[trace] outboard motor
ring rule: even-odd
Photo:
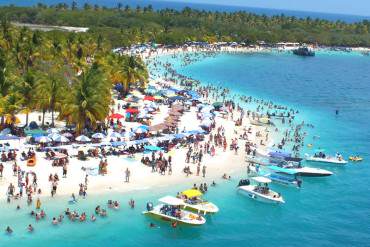
[[[153,204],[150,202],[148,202],[146,206],[147,210],[148,211],[154,210],[153,209]]]

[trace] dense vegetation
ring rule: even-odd
[[[103,36],[89,33],[82,33],[78,34],[58,31],[46,32],[34,31],[24,28],[19,28],[11,25],[7,20],[3,18],[0,28],[0,105],[1,127],[11,127],[14,131],[14,125],[17,121],[15,115],[19,113],[26,113],[28,125],[28,114],[32,111],[39,111],[43,113],[52,112],[52,127],[54,123],[54,113],[58,112],[58,118],[76,126],[76,130],[80,133],[85,129],[94,129],[98,121],[104,121],[108,115],[111,102],[111,91],[113,84],[119,82],[124,85],[122,94],[131,84],[145,82],[148,75],[145,67],[140,58],[124,56],[119,56],[111,52],[112,48]],[[41,123],[44,124],[44,117]]]
[[[70,5],[63,3],[52,6],[40,4],[34,7],[18,7],[10,6],[0,8],[0,16],[6,16],[12,21],[31,23],[90,27],[92,33],[101,33],[108,39],[113,46],[119,46],[151,41],[168,44],[181,43],[188,41],[206,41],[210,42],[221,41],[234,41],[252,43],[261,40],[272,43],[283,41],[314,43],[325,45],[370,46],[370,23],[367,19],[358,23],[349,24],[340,21],[334,22],[312,18],[300,19],[294,17],[278,16],[270,17],[243,12],[228,13],[224,12],[208,12],[185,8],[181,12],[169,9],[155,10],[150,6],[133,8],[118,3],[116,8],[108,8],[96,5],[85,4],[82,8],[77,8],[77,3],[73,1]]]

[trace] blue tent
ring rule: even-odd
[[[115,85],[114,88],[116,91],[122,91],[123,89],[123,85],[120,83],[119,83]]]

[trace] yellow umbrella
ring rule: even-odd
[[[182,192],[182,194],[189,198],[195,197],[199,197],[202,196],[202,192],[198,191],[200,190],[194,189],[188,189],[190,190],[186,190]]]

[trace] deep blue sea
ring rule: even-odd
[[[238,178],[228,181],[217,180],[218,185],[207,193],[207,199],[219,205],[220,213],[207,218],[207,223],[201,227],[181,227],[174,229],[166,223],[155,222],[161,227],[153,229],[147,226],[151,220],[141,215],[147,201],[154,201],[161,196],[188,188],[191,183],[169,188],[155,188],[124,194],[96,195],[80,201],[77,206],[79,211],[92,212],[97,204],[104,205],[109,198],[123,201],[123,208],[94,223],[71,223],[66,221],[60,226],[52,226],[49,219],[43,222],[37,223],[28,215],[29,210],[26,206],[17,212],[14,204],[8,205],[1,201],[0,222],[0,230],[4,229],[10,223],[15,232],[11,237],[0,232],[0,245],[9,247],[22,246],[36,247],[105,246],[115,247],[132,246],[249,246],[268,247],[273,246],[296,246],[307,247],[316,246],[357,247],[370,246],[370,123],[370,58],[356,53],[332,53],[318,52],[315,57],[305,58],[286,53],[246,54],[223,54],[208,58],[184,67],[169,56],[160,59],[174,62],[179,72],[200,80],[204,83],[222,84],[231,89],[233,93],[241,93],[272,100],[300,109],[300,118],[315,125],[314,129],[309,131],[307,141],[330,152],[340,151],[346,157],[352,154],[360,154],[365,160],[361,163],[353,164],[343,167],[315,165],[335,172],[333,176],[325,178],[305,178],[301,190],[272,184],[273,189],[283,193],[286,204],[277,206],[260,203],[237,194],[235,188]],[[68,207],[67,198],[60,198],[43,203],[49,215],[55,215]],[[137,201],[137,207],[133,210],[124,204],[132,197]],[[25,228],[30,222],[37,228],[33,234],[26,233]],[[320,139],[316,141],[311,140],[313,135],[320,135]],[[335,115],[335,109],[339,109],[339,116]]]
[[[76,1],[80,7],[81,6],[86,3],[95,4],[108,7],[116,7],[119,2],[125,5],[130,5],[131,7],[152,5],[154,9],[162,9],[169,8],[179,10],[181,10],[185,7],[189,7],[200,10],[213,11],[224,11],[228,12],[245,11],[257,14],[271,16],[283,14],[287,16],[294,16],[300,18],[307,18],[305,17],[324,19],[332,21],[336,21],[339,20],[350,23],[361,21],[365,19],[369,20],[370,16],[347,15],[343,14],[322,13],[316,12],[274,9],[262,8],[249,7],[233,6],[210,4],[190,3],[185,0],[182,2],[177,2],[154,0],[86,0],[82,1]],[[19,6],[33,6],[39,3],[43,3],[49,5],[65,2],[71,4],[73,0],[0,0],[0,5],[6,5],[13,4]]]

